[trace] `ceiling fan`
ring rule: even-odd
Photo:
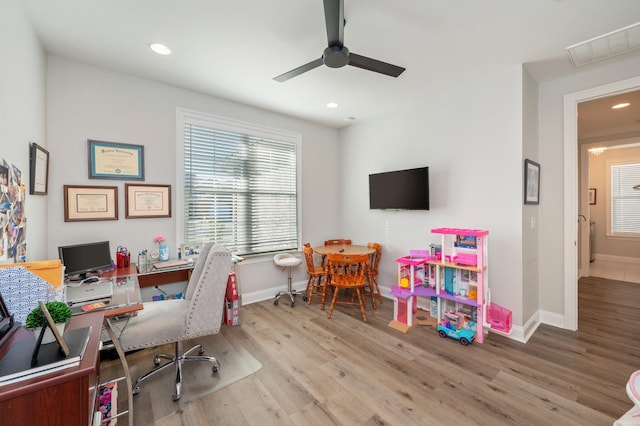
[[[397,77],[405,71],[405,68],[374,59],[352,53],[344,45],[344,0],[324,0],[325,19],[328,43],[328,47],[324,51],[320,58],[282,74],[273,79],[279,82],[284,82],[303,73],[323,65],[333,68],[339,68],[349,65],[394,77]]]

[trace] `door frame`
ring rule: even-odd
[[[577,107],[580,102],[640,89],[640,77],[633,78],[565,95],[564,100],[564,233],[564,328],[575,331],[578,327],[578,218],[579,211],[578,206],[579,183],[578,174],[578,161],[580,153],[577,135]]]

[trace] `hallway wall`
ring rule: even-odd
[[[630,147],[632,148],[610,149],[598,156],[588,155],[589,169],[588,175],[589,181],[588,187],[596,189],[596,205],[589,205],[589,212],[590,220],[595,222],[595,241],[593,254],[597,257],[613,257],[637,258],[640,262],[640,240],[619,237],[607,236],[607,210],[609,191],[607,183],[607,162],[623,159],[627,160],[637,158],[640,162],[640,147]]]

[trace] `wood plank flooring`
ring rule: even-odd
[[[484,343],[464,347],[454,340],[440,338],[433,328],[425,326],[404,334],[388,327],[394,304],[388,300],[375,312],[368,306],[367,323],[362,322],[358,307],[337,307],[331,320],[315,302],[310,306],[300,300],[294,309],[283,303],[276,307],[269,301],[241,307],[241,327],[222,327],[229,341],[246,349],[263,365],[258,372],[202,399],[188,404],[176,405],[176,412],[148,423],[162,426],[237,425],[609,425],[633,406],[624,388],[631,373],[640,367],[640,285],[591,277],[579,282],[579,332],[573,332],[542,325],[526,345],[492,333],[488,335]],[[136,404],[137,418],[154,418],[153,407]],[[163,403],[172,404],[170,388]],[[214,356],[216,348],[207,348]]]

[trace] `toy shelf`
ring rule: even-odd
[[[414,320],[418,296],[431,299],[431,317],[439,324],[451,324],[453,319],[459,319],[458,328],[464,328],[469,341],[483,342],[484,338],[485,328],[491,326],[486,319],[486,302],[489,293],[487,260],[489,231],[459,228],[435,228],[430,232],[441,235],[441,245],[433,246],[431,250],[411,250],[409,255],[395,259],[398,266],[398,285],[392,286],[390,294],[394,296],[394,318],[388,325],[406,333],[415,326]]]
[[[435,265],[443,267],[449,267],[454,268],[460,270],[465,270],[477,272],[480,270],[477,266],[463,265],[458,264],[450,262],[442,262],[435,260],[429,260],[425,262],[431,265]],[[486,269],[486,265],[484,265],[484,269]]]

